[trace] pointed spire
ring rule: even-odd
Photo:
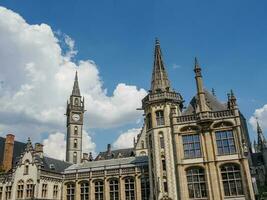
[[[258,150],[261,151],[267,146],[266,144],[266,140],[261,128],[257,119],[257,128],[258,142]]]
[[[203,84],[202,76],[201,72],[201,68],[199,64],[198,60],[195,56],[195,64],[194,69],[196,82],[197,90],[197,96],[198,96],[200,112],[207,111],[208,109],[206,104],[206,100]]]
[[[78,72],[76,71],[74,83],[72,93],[72,95],[76,96],[80,96],[80,92],[78,80]]]
[[[167,71],[166,73],[165,67],[163,61],[160,45],[159,41],[156,37],[155,47],[154,58],[154,62],[152,78],[151,85],[151,90],[152,92],[163,91],[168,91],[170,88],[170,82],[168,78]]]

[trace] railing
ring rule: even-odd
[[[180,94],[173,92],[159,92],[161,93],[156,93],[150,94],[145,97],[143,101],[145,102],[148,101],[152,101],[164,99],[169,99],[173,100],[182,101]]]
[[[189,122],[193,122],[199,120],[213,119],[224,118],[233,117],[234,115],[234,111],[232,110],[222,110],[224,111],[207,112],[203,112],[191,115],[187,115],[176,117],[177,119],[177,123]]]

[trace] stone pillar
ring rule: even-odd
[[[80,187],[78,186],[80,186],[77,179],[76,178],[75,187],[75,200],[80,200]]]
[[[14,140],[15,136],[12,134],[7,134],[6,137],[4,150],[3,163],[3,168],[5,172],[10,171],[8,170],[12,169],[13,152],[14,146]]]
[[[141,180],[140,182],[141,178],[140,180],[141,177],[136,174],[135,177],[135,186],[136,196],[136,200],[142,200],[141,191]]]

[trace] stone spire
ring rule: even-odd
[[[81,96],[80,93],[79,85],[78,80],[78,75],[77,71],[76,71],[74,83],[72,93],[72,95],[77,96]]]
[[[266,140],[263,133],[261,128],[257,120],[257,128],[258,142],[258,149],[259,151],[264,150],[262,149],[266,147]]]
[[[195,56],[195,64],[194,69],[196,82],[197,90],[198,101],[200,112],[208,111],[207,110],[207,108],[205,94],[203,86],[202,74],[201,73],[201,68],[199,64],[198,60]]]
[[[160,91],[169,91],[170,89],[170,81],[169,81],[167,73],[164,66],[161,50],[159,41],[157,38],[155,44],[154,61],[153,72],[152,76],[151,87],[152,94],[153,93]]]

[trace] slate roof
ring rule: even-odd
[[[96,158],[95,160],[97,161],[98,160],[105,160],[109,159],[120,158],[133,157],[134,155],[134,148],[126,148],[128,149],[123,149],[113,150],[110,152],[106,151],[104,152],[100,152]]]
[[[120,158],[116,159],[102,160],[87,162],[73,165],[66,169],[65,172],[70,172],[70,173],[77,170],[85,171],[89,169],[93,171],[107,169],[111,169],[123,167],[123,168],[130,167],[138,166],[143,165],[148,165],[148,157],[146,156],[140,156],[136,157]]]
[[[42,167],[43,170],[47,171],[60,173],[64,171],[67,168],[73,164],[64,161],[48,157],[45,156],[41,158],[40,156],[36,156],[36,159],[41,163]],[[53,168],[51,168],[52,166],[53,164]]]
[[[204,90],[205,95],[207,104],[211,111],[218,111],[227,110],[227,104],[221,102],[213,95],[208,91],[206,90]],[[197,95],[195,95],[190,102],[186,110],[184,111],[182,115],[191,115],[195,113],[195,109],[197,108]]]
[[[13,156],[12,166],[14,166],[16,162],[16,158],[20,156],[23,151],[24,151],[26,147],[26,143],[18,142],[19,141],[14,141],[14,145]],[[5,138],[1,137],[0,138],[0,165],[4,164],[3,163],[4,153],[5,142]]]

